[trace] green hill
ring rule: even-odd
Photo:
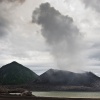
[[[0,84],[3,85],[17,85],[26,84],[30,82],[31,82],[38,77],[38,75],[34,73],[34,72],[20,64],[14,61],[15,62],[13,62],[1,67],[0,70]]]

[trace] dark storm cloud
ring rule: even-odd
[[[83,0],[84,4],[85,2],[86,7],[91,7],[97,11],[100,12],[100,0]]]
[[[74,67],[76,63],[76,67],[77,66],[76,62],[77,64],[76,58],[79,59],[78,56],[79,54],[80,56],[81,40],[81,36],[78,29],[74,24],[74,22],[72,18],[71,17],[62,15],[60,12],[53,7],[51,7],[49,3],[43,3],[45,4],[41,4],[39,8],[36,9],[33,13],[33,22],[38,24],[42,26],[41,32],[47,43],[51,46],[52,50],[53,51],[51,51],[54,56],[59,64],[59,66],[64,66],[68,65],[69,67],[74,65]]]

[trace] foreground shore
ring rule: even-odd
[[[27,96],[4,96],[0,95],[0,100],[100,100],[100,98],[64,98],[50,97],[41,97]]]

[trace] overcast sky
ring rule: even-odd
[[[91,71],[100,76],[100,22],[100,0],[0,0],[0,66],[4,65],[13,61],[16,61],[22,64],[36,72],[37,74],[41,74],[42,73],[50,68],[68,70],[78,72]]]

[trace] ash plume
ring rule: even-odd
[[[38,9],[37,7],[33,13],[32,20],[32,22],[37,24],[41,26],[41,33],[42,35],[45,39],[47,43],[51,48],[51,53],[54,57],[57,63],[57,66],[64,69],[76,71],[81,69],[80,66],[82,67],[82,49],[82,37],[78,29],[74,24],[74,22],[72,18],[71,17],[62,15],[60,12],[53,7],[51,7],[49,3],[42,3]]]

